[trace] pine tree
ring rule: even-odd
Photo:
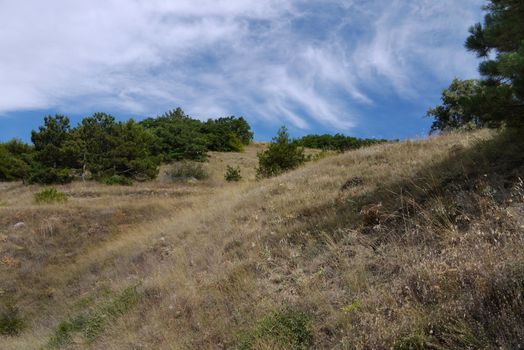
[[[305,158],[304,149],[291,140],[287,131],[287,128],[281,127],[278,131],[277,135],[270,144],[267,150],[258,154],[259,166],[257,169],[257,177],[270,177],[278,175],[288,170],[291,170],[296,168],[305,162]]]
[[[485,59],[480,63],[479,70],[484,79],[483,83],[484,88],[472,103],[471,108],[481,113],[484,120],[491,122],[503,122],[507,125],[514,126],[524,126],[524,0],[491,0],[483,9],[487,12],[483,24],[478,23],[470,28],[470,35],[466,42],[466,47],[471,51],[476,52],[478,57]]]

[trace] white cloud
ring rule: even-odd
[[[407,1],[281,0],[94,0],[87,2],[63,0],[26,0],[22,2],[0,0],[0,114],[25,109],[52,108],[75,112],[112,109],[134,114],[151,115],[179,106],[194,114],[204,117],[214,117],[240,111],[252,118],[263,119],[276,124],[288,122],[305,130],[314,122],[348,130],[358,122],[359,107],[372,105],[375,94],[394,92],[401,96],[417,96],[426,79],[450,80],[454,75],[474,74],[474,59],[456,47],[457,38],[466,37],[465,27],[476,21],[474,8],[480,7],[479,1]]]

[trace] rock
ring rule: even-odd
[[[27,225],[23,222],[19,222],[13,225],[13,229],[17,230],[20,229],[27,227],[25,226]]]
[[[185,181],[189,184],[197,184],[198,182],[198,180],[196,178],[192,177],[189,178]]]

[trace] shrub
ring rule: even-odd
[[[240,167],[233,167],[229,165],[227,165],[226,171],[224,177],[226,181],[231,182],[237,182],[241,180],[242,178],[240,170]]]
[[[304,163],[306,158],[304,153],[304,149],[290,140],[286,127],[280,128],[276,137],[275,137],[267,150],[258,154],[259,166],[257,169],[257,177],[264,178],[275,176],[280,174],[288,170],[294,169]]]
[[[208,178],[209,176],[202,163],[193,162],[187,161],[178,162],[174,163],[172,170],[170,175],[173,180],[185,180],[193,178],[193,179],[202,180]]]
[[[271,313],[256,324],[252,330],[241,337],[239,349],[251,349],[259,346],[263,344],[270,346],[279,346],[279,348],[292,349],[305,349],[310,347],[313,341],[313,337],[311,325],[311,321],[308,315],[300,311],[288,310]]]
[[[342,152],[381,143],[388,141],[384,139],[363,139],[344,135],[338,133],[334,135],[327,134],[319,135],[316,134],[306,135],[294,141],[300,146],[308,148],[320,149],[325,151],[328,150]]]
[[[61,192],[54,188],[46,188],[48,189],[43,189],[43,190],[34,194],[34,199],[37,204],[48,203],[54,203],[63,202],[67,201],[67,197],[65,193]]]
[[[118,175],[113,175],[113,176],[103,179],[103,183],[107,185],[117,185],[130,186],[134,183],[133,182],[132,180],[126,177]]]
[[[41,165],[42,164],[35,163],[32,168],[29,174],[29,183],[46,184],[63,184],[70,183],[73,179],[70,169],[64,168],[63,169],[46,167]]]
[[[15,336],[20,334],[25,327],[25,321],[21,317],[18,308],[12,305],[8,305],[3,308],[0,314],[0,335],[7,336]]]

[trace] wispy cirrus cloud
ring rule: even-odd
[[[475,75],[475,60],[460,47],[468,26],[477,21],[482,1],[466,0],[459,2],[451,0],[435,1],[291,0],[177,0],[95,0],[83,3],[61,0],[16,2],[0,0],[0,114],[29,109],[53,109],[80,113],[84,110],[115,110],[137,115],[153,115],[178,106],[200,117],[213,117],[242,112],[251,119],[275,124],[288,123],[302,130],[321,124],[346,131],[374,117],[368,114],[378,96],[393,95],[400,99],[424,98],[430,84],[441,84],[455,76]]]

